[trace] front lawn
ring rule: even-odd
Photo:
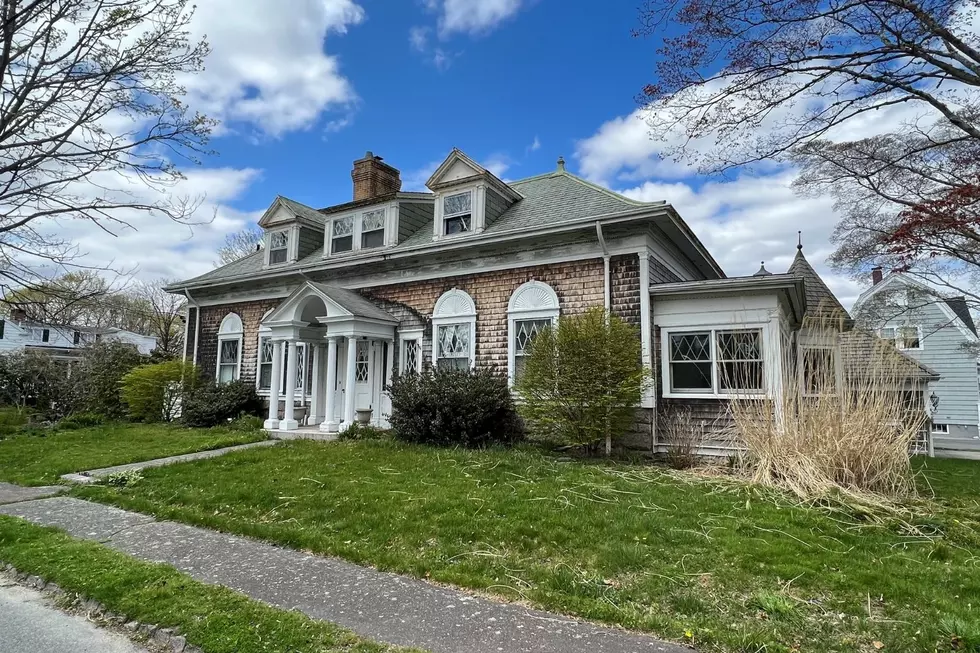
[[[207,429],[192,429],[156,424],[136,424],[119,423],[72,430],[26,430],[14,429],[0,433],[0,480],[25,485],[40,485],[57,483],[62,474],[95,469],[263,440],[266,434],[258,431],[242,432],[225,428]]]
[[[432,449],[382,442],[292,443],[270,450],[247,451],[213,460],[147,471],[145,480],[132,488],[80,487],[76,494],[167,518],[261,538],[386,569],[484,591],[510,599],[693,643],[703,650],[746,651],[950,651],[980,651],[980,528],[976,521],[980,464],[929,460],[927,473],[940,498],[919,507],[920,517],[875,525],[866,515],[801,507],[749,486],[703,480],[650,467],[559,459],[528,450],[476,452]]]
[[[300,613],[273,608],[228,589],[202,583],[168,566],[144,562],[92,542],[74,539],[54,529],[40,527],[15,518],[0,516],[0,561],[15,566],[18,570],[56,583],[63,589],[101,602],[107,609],[143,623],[178,629],[193,644],[210,653],[323,653],[329,651],[365,653],[406,650],[370,642],[343,628],[326,622],[313,620]]]

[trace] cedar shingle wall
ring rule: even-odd
[[[255,382],[256,360],[257,356],[259,323],[266,312],[280,304],[282,300],[272,299],[231,304],[202,307],[200,325],[201,340],[198,349],[197,364],[208,378],[213,377],[217,363],[217,338],[221,322],[226,315],[231,312],[237,313],[242,320],[244,332],[243,339],[243,354],[240,379],[250,382]]]

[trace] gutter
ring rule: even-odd
[[[196,365],[197,361],[198,346],[200,338],[200,305],[195,302],[191,297],[187,288],[184,288],[184,294],[188,302],[188,318],[185,322],[184,355],[184,360],[186,363],[187,357],[188,337],[190,319],[189,318],[189,311],[192,303],[195,309],[195,339],[192,363]]]
[[[604,269],[604,302],[605,310],[608,314],[611,310],[611,282],[610,278],[611,268],[611,259],[602,229],[602,223],[598,221],[595,224],[598,242],[603,253]]]

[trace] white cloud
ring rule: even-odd
[[[536,135],[533,140],[533,141],[526,149],[526,153],[535,152],[541,148],[541,143],[539,137]]]
[[[580,162],[580,172],[586,177],[598,182],[608,182],[615,176],[624,177],[636,180],[654,176],[674,178],[686,176],[692,173],[691,168],[660,159],[659,154],[664,144],[651,138],[643,109],[638,109],[628,115],[615,118],[601,125],[595,134],[577,142],[575,156]]]
[[[512,162],[510,158],[504,154],[497,153],[490,156],[486,161],[482,163],[483,167],[496,176],[502,179],[504,175],[511,166]]]
[[[227,123],[224,128],[234,128],[235,123],[246,123],[257,131],[276,137],[287,132],[311,127],[325,110],[337,109],[348,110],[358,99],[351,83],[341,72],[338,58],[323,52],[328,34],[345,34],[349,27],[359,24],[365,17],[363,9],[352,0],[292,0],[287,11],[276,0],[209,0],[198,5],[192,22],[193,38],[207,37],[213,51],[205,61],[206,72],[180,80],[188,89],[191,106]]]
[[[477,35],[491,31],[516,14],[522,8],[523,0],[427,0],[427,6],[438,13],[439,34],[445,37],[454,33]]]
[[[409,41],[411,48],[419,52],[426,52],[428,45],[428,39],[430,28],[422,26],[414,26],[409,31]]]

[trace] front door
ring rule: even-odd
[[[375,408],[373,393],[374,379],[375,341],[358,340],[356,344],[356,354],[354,375],[355,385],[354,406],[355,410]]]
[[[354,375],[354,410],[371,408],[372,412],[371,420],[374,425],[387,426],[387,422],[383,416],[387,408],[382,402],[384,385],[391,380],[385,378],[386,355],[390,355],[387,343],[383,341],[358,339],[355,346]],[[337,364],[337,385],[334,390],[334,420],[338,423],[342,423],[345,409],[347,368],[347,342],[338,347]]]

